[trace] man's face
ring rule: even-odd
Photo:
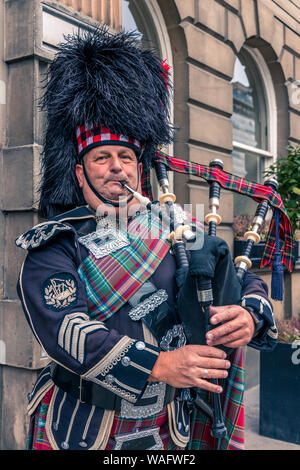
[[[136,156],[133,150],[123,146],[108,145],[106,146],[100,146],[90,150],[84,157],[86,171],[90,181],[94,188],[105,198],[114,202],[119,202],[119,198],[126,200],[129,195],[127,190],[122,187],[119,181],[124,181],[135,190],[137,188],[138,180],[138,171],[141,175],[142,164],[138,164]],[[82,189],[85,200],[95,211],[102,203],[91,190],[84,176],[82,164],[76,164],[76,174],[79,184]],[[140,184],[137,190],[140,191]]]

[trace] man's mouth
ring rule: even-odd
[[[121,181],[124,181],[124,179],[120,180],[108,180],[109,183],[116,183],[120,185],[122,187]]]

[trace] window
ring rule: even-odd
[[[126,31],[139,31],[140,33],[142,37],[142,32],[138,30],[138,28],[132,13],[129,6],[129,1],[127,0],[122,0],[122,28],[126,30]]]
[[[159,7],[156,4],[156,0],[122,0],[122,28],[129,31],[133,31],[134,30],[140,32],[142,40],[147,43],[148,47],[155,49],[160,57],[166,59],[165,43],[164,39],[165,33],[161,31],[164,29],[164,20],[160,13]]]
[[[233,89],[233,112],[232,116],[233,132],[233,173],[254,182],[263,183],[263,172],[276,157],[276,105],[272,81],[263,58],[257,50],[244,47],[236,59],[234,73],[232,81]],[[257,205],[249,198],[236,194],[234,198],[234,215],[253,214]]]

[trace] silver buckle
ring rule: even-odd
[[[168,299],[168,294],[164,289],[160,289],[148,297],[129,311],[128,315],[132,320],[137,321],[141,319],[160,305]]]
[[[186,343],[186,339],[184,331],[182,325],[174,325],[172,329],[169,329],[165,335],[163,337],[160,343],[160,347],[165,351],[171,351],[179,348],[185,345]],[[171,344],[175,338],[179,338],[178,339],[175,345],[171,346]]]
[[[164,405],[165,396],[166,390],[166,383],[160,382],[158,383],[148,384],[140,400],[147,399],[156,397],[156,402],[146,405],[135,405],[131,403],[124,399],[121,400],[121,409],[120,414],[121,418],[135,419],[142,418],[146,418],[153,415],[159,413],[163,409]]]
[[[143,430],[121,435],[115,435],[116,444],[114,450],[133,450],[133,449],[129,444],[123,447],[123,444],[126,443],[133,442],[137,440],[149,437],[154,439],[154,445],[150,446],[150,447],[138,449],[134,449],[134,450],[163,450],[163,443],[159,435],[159,428],[152,428]]]
[[[108,255],[113,252],[118,250],[130,244],[130,242],[125,235],[122,234],[119,230],[111,229],[108,230],[102,229],[81,237],[77,240],[88,249],[97,259],[102,258]]]

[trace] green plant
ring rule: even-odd
[[[278,341],[281,342],[285,342],[290,343],[296,340],[300,340],[300,317],[298,318],[294,318],[276,321],[276,325],[278,330]]]
[[[298,229],[300,229],[300,146],[289,146],[287,157],[279,159],[276,163],[270,166],[265,172],[265,176],[272,176],[276,178],[279,184],[278,190],[290,218],[294,233]]]

